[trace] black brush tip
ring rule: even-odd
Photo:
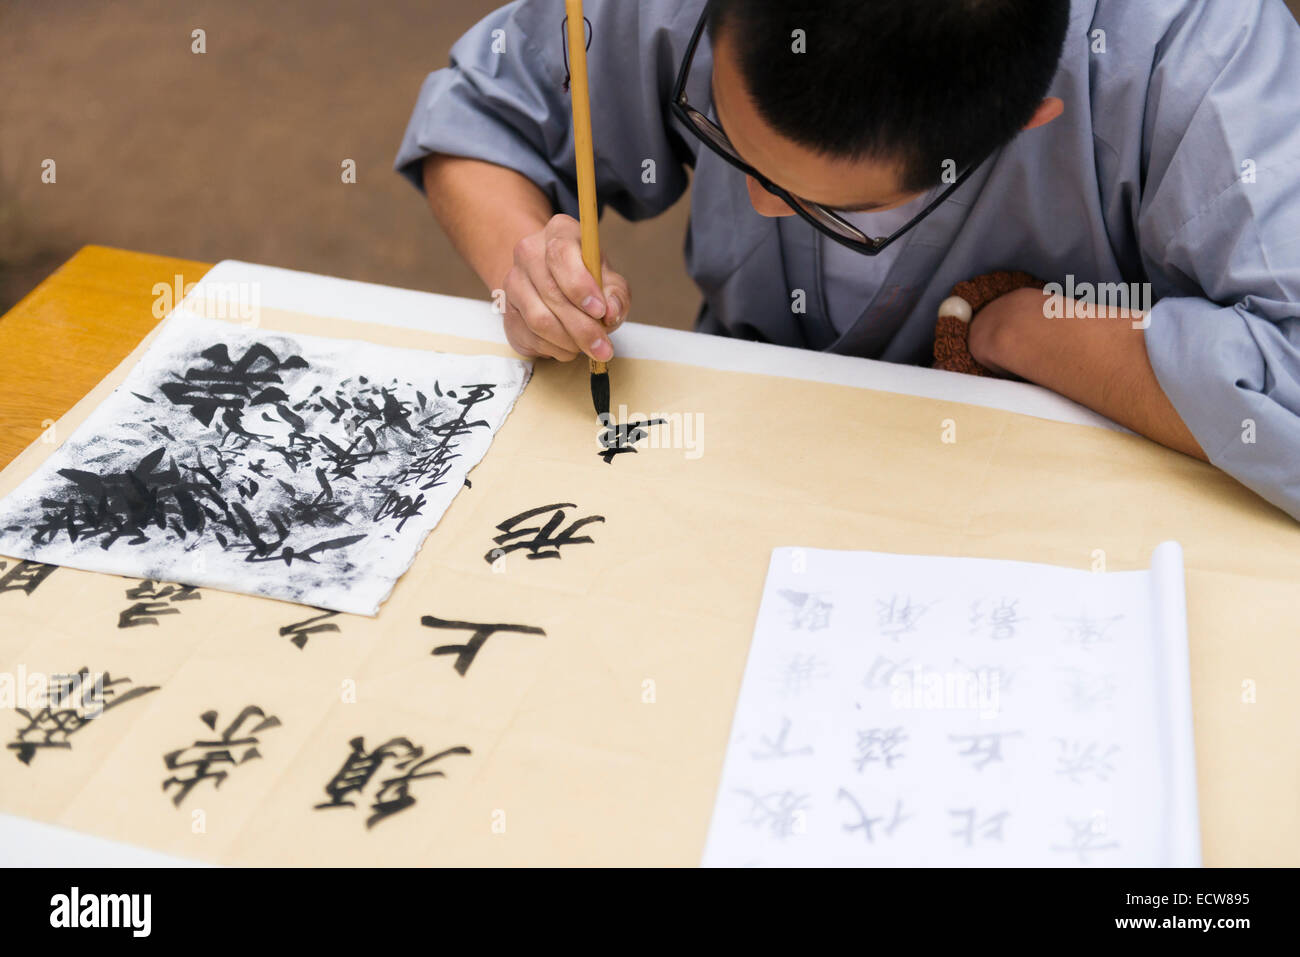
[[[609,418],[610,396],[610,384],[608,372],[600,373],[591,373],[590,378],[591,394],[596,413],[603,421]]]

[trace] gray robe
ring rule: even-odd
[[[1044,127],[1022,133],[983,165],[959,191],[901,241],[906,244],[883,282],[864,282],[860,320],[841,336],[828,319],[821,265],[822,237],[799,218],[764,219],[749,204],[744,177],[682,130],[667,108],[671,87],[703,0],[587,0],[586,13],[593,26],[590,58],[599,199],[632,220],[657,215],[681,196],[694,169],[686,264],[704,296],[700,331],[906,363],[928,364],[937,307],[955,283],[995,269],[1023,270],[1060,284],[1147,283],[1154,304],[1144,338],[1158,381],[1213,463],[1300,519],[1300,29],[1280,0],[1075,0],[1062,63],[1048,93],[1065,101],[1065,115]],[[451,64],[425,80],[395,165],[419,187],[420,160],[433,151],[478,158],[517,170],[544,189],[556,210],[577,215],[570,113],[561,50],[562,4],[555,0],[521,0],[491,14],[453,46]],[[696,60],[688,93],[695,104],[707,104],[711,57],[706,36]],[[806,313],[791,311],[792,290],[806,292]]]

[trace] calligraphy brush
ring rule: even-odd
[[[598,214],[586,51],[586,34],[582,0],[565,0],[567,24],[571,102],[574,132],[575,162],[578,191],[582,257],[585,265],[603,293],[602,265],[598,231]],[[607,363],[590,358],[589,362],[591,395],[597,416],[604,420],[609,416],[610,386]]]

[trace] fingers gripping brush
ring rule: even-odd
[[[604,294],[598,227],[598,214],[586,51],[586,34],[582,0],[566,0],[567,27],[571,100],[574,134],[576,174],[578,188],[582,257],[586,267]],[[610,404],[610,385],[607,363],[594,359],[589,359],[591,395],[596,412],[603,422],[608,419]]]

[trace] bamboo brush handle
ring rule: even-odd
[[[586,49],[586,34],[582,0],[565,0],[569,56],[569,69],[580,221],[582,259],[603,295],[602,259],[600,251],[594,155]],[[605,372],[605,363],[592,359],[590,363],[592,373]]]

